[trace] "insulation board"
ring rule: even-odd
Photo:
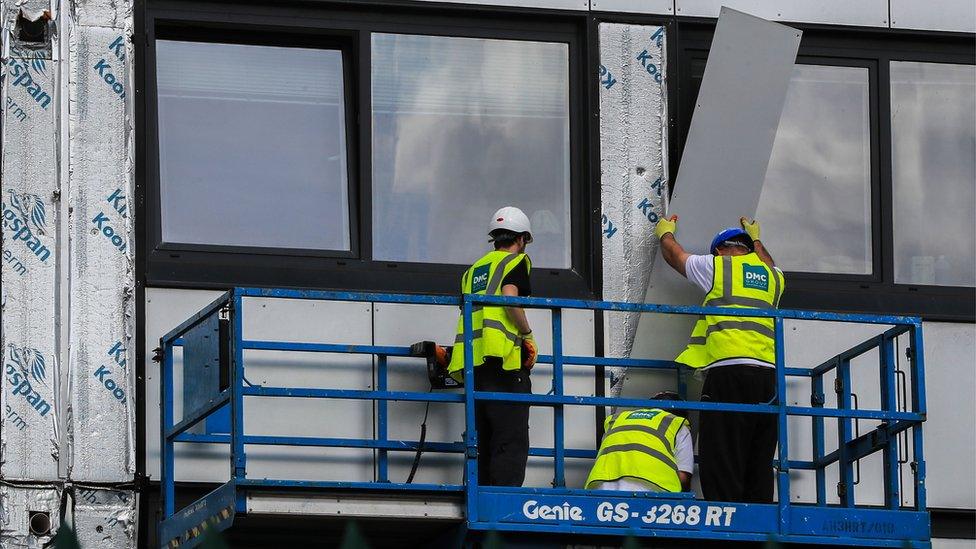
[[[60,526],[61,490],[53,486],[13,486],[4,484],[0,486],[0,546],[4,549],[32,549],[48,546]],[[42,535],[36,535],[31,532],[30,523],[32,516],[39,513],[46,514],[50,525],[50,531]],[[35,526],[39,526],[43,519],[35,516]]]
[[[58,394],[60,390],[57,333],[58,312],[56,302],[60,244],[58,232],[61,191],[58,176],[59,155],[57,114],[59,97],[58,62],[52,61],[49,47],[42,45],[35,49],[11,40],[11,34],[4,32],[4,49],[10,56],[3,59],[2,101],[3,105],[2,156],[0,163],[3,223],[2,238],[2,283],[5,296],[1,324],[4,375],[0,387],[0,477],[13,480],[54,481],[59,478],[58,463],[60,449]],[[4,26],[9,25],[16,12],[6,10]]]
[[[668,181],[666,155],[666,39],[664,27],[623,24],[603,23],[599,26],[600,56],[600,127],[603,266],[603,300],[637,302],[643,298],[658,243],[653,234],[653,226],[662,214]],[[605,356],[629,357],[640,314],[608,312],[605,317]],[[623,372],[622,368],[608,368],[611,394],[619,394]]]
[[[69,379],[69,403],[71,411],[68,430],[72,446],[70,477],[78,482],[122,482],[132,480],[134,473],[134,403],[133,346],[134,316],[134,277],[131,208],[132,186],[130,152],[131,129],[125,106],[129,82],[126,60],[130,57],[129,41],[123,28],[76,26],[71,33],[70,169],[69,184],[72,209],[69,220],[71,292],[70,296],[71,336]]]

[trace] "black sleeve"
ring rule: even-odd
[[[531,295],[531,287],[529,273],[528,263],[524,258],[520,263],[507,274],[503,280],[502,285],[512,284],[518,287],[518,296],[526,297]]]

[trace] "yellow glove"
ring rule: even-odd
[[[537,346],[531,331],[527,334],[522,335],[523,340],[522,343],[522,365],[525,369],[530,370],[532,369],[536,361],[538,354]]]
[[[661,218],[656,225],[655,230],[655,234],[660,240],[665,235],[669,233],[673,236],[676,231],[676,224],[678,219],[678,215],[673,215],[669,218]]]
[[[747,217],[741,217],[740,222],[741,226],[754,242],[760,239],[760,225],[758,221],[754,219],[750,222]]]

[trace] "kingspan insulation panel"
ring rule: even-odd
[[[7,549],[33,548],[47,547],[60,527],[61,491],[53,486],[15,486],[4,484],[0,486],[0,547]],[[50,531],[43,535],[36,535],[31,532],[30,526],[31,516],[39,513],[46,514],[50,522]],[[41,517],[35,517],[36,525],[44,521]]]
[[[603,296],[605,300],[639,302],[643,299],[658,242],[653,233],[654,225],[663,213],[668,183],[666,155],[666,39],[664,27],[605,23],[599,26],[600,56],[600,126],[603,244]],[[640,314],[608,313],[605,317],[606,356],[629,357]],[[611,394],[619,394],[624,373],[622,368],[609,368]]]
[[[135,493],[131,491],[88,488],[75,485],[72,491],[74,505],[72,526],[78,538],[80,546],[85,549],[113,549],[123,547],[134,547],[136,542],[136,529],[138,518],[136,507],[137,501]]]
[[[73,11],[72,18],[76,25],[95,27],[130,28],[132,20],[132,0],[73,0],[70,5]]]
[[[0,383],[0,403],[4,411],[0,419],[0,478],[39,481],[57,480],[60,449],[58,395],[60,390],[56,332],[57,320],[56,295],[59,266],[59,224],[60,192],[58,176],[58,129],[57,118],[59,93],[58,62],[52,60],[50,47],[32,48],[11,40],[12,34],[6,31],[17,16],[17,10],[3,9],[4,45],[2,96],[3,109],[1,183],[3,221],[2,240],[3,259],[2,281],[5,298],[2,317],[3,377]],[[30,8],[47,7],[31,3]]]
[[[79,482],[121,482],[131,480],[134,474],[133,429],[133,366],[134,280],[131,209],[132,184],[130,155],[131,126],[125,103],[129,84],[127,61],[132,56],[124,29],[78,26],[71,31],[70,74],[70,201],[72,208],[69,221],[71,290],[70,294],[71,342],[69,377],[69,435],[72,446],[70,477]]]

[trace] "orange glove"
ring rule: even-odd
[[[436,363],[441,367],[445,368],[449,365],[450,361],[450,355],[447,350],[443,347],[439,345],[435,345],[435,353]]]
[[[523,335],[522,348],[522,365],[526,370],[531,370],[536,362],[538,351],[537,345],[531,332]]]

